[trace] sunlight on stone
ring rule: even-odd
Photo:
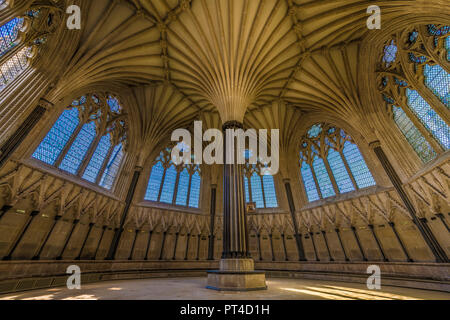
[[[350,291],[347,291],[346,288],[339,289],[339,290],[335,289],[331,289],[318,287],[305,287],[308,289],[320,292],[338,295],[360,300],[391,300],[391,299],[383,297],[379,297],[371,295],[359,293],[355,293]]]
[[[46,295],[35,297],[21,299],[24,300],[42,300],[40,301],[47,300],[54,300],[55,298],[56,297],[52,294],[48,295]]]
[[[382,297],[389,298],[389,299],[406,300],[424,300],[419,298],[406,296],[402,296],[394,294],[383,292],[376,291],[364,290],[352,288],[347,288],[335,286],[326,286],[324,287],[331,288],[341,290],[351,291],[353,292],[360,293]]]
[[[124,289],[120,288],[109,288],[110,291],[121,291]]]
[[[62,299],[63,300],[99,300],[99,298],[98,298],[93,295],[80,295],[78,296],[70,297]]]
[[[316,296],[320,297],[324,299],[337,300],[354,300],[354,299],[325,293],[312,291],[303,289],[285,288],[280,288],[283,290],[294,292],[301,293],[309,295]]]

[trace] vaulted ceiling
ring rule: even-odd
[[[249,116],[248,124],[262,121],[260,116],[270,111],[280,115],[278,122],[290,116],[291,108],[297,108],[301,112],[325,112],[343,118],[364,112],[359,83],[362,63],[366,60],[360,54],[362,40],[372,31],[367,28],[367,9],[374,1],[351,0],[100,0],[77,0],[83,10],[82,34],[77,36],[78,45],[59,79],[58,91],[60,95],[79,89],[96,86],[123,89],[134,115],[158,123],[142,124],[142,130],[162,125],[169,127],[179,125],[205,113],[218,112],[222,121],[238,120],[242,122]],[[435,10],[444,5],[444,1],[406,1],[378,1],[384,24],[418,10]],[[153,88],[165,85],[160,91],[176,95],[182,104],[171,103],[168,96],[164,105],[160,105]],[[74,40],[73,34],[66,32],[59,43]],[[274,112],[273,103],[280,100],[284,103]],[[376,56],[382,52],[370,52]]]

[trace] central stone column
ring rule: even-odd
[[[244,185],[244,166],[237,163],[237,156],[239,151],[236,147],[237,143],[233,143],[234,153],[233,164],[229,163],[231,153],[229,154],[227,139],[225,137],[224,152],[224,163],[223,182],[224,186],[223,237],[223,250],[222,259],[220,263],[220,270],[216,271],[212,271],[208,273],[208,284],[207,288],[222,291],[240,291],[263,290],[267,289],[266,282],[265,273],[261,271],[254,271],[254,262],[250,255],[246,213]],[[227,130],[231,129],[243,129],[243,125],[238,122],[232,121],[224,124],[223,131],[226,137]]]

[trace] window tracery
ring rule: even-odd
[[[301,141],[300,148],[300,171],[307,197],[310,202],[319,200],[373,186],[376,184],[370,171],[359,149],[350,136],[346,134],[344,130],[330,124],[324,123],[320,123],[311,127]]]
[[[71,104],[61,115],[34,153],[32,157],[54,167],[110,190],[118,173],[125,152],[127,133],[127,126],[125,115],[116,97],[109,94],[96,94],[83,96]]]

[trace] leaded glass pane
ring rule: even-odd
[[[336,195],[334,191],[333,186],[325,166],[323,159],[316,157],[314,160],[313,164],[313,168],[316,175],[323,198],[326,198],[331,197]]]
[[[164,181],[161,195],[160,202],[170,204],[174,203],[173,202],[173,198],[174,192],[177,176],[177,171],[174,165],[173,165],[167,169]]]
[[[246,203],[249,203],[250,202],[249,191],[248,179],[245,175],[244,179],[245,195],[246,199]]]
[[[76,175],[91,145],[95,138],[96,134],[96,130],[94,121],[84,125],[59,167],[60,169],[72,174]]]
[[[22,28],[24,20],[23,18],[14,18],[0,27],[0,56],[4,54],[8,51],[15,46],[15,42],[17,39],[19,31]]]
[[[425,65],[424,72],[425,79],[425,83],[430,90],[432,90],[435,94],[449,109],[450,107],[450,76],[441,66],[437,65],[433,66]]]
[[[408,104],[411,109],[417,116],[424,126],[429,130],[444,149],[450,149],[450,128],[442,119],[419,94],[416,90],[407,89]]]
[[[18,52],[0,66],[0,90],[4,89],[5,87],[19,75],[21,74],[23,70],[27,67],[28,62],[27,61],[27,56],[30,50],[30,47],[25,47]]]
[[[195,172],[192,176],[191,186],[189,203],[189,207],[195,208],[199,208],[200,190],[201,184],[201,180],[200,176],[198,172]]]
[[[255,202],[257,208],[265,208],[264,203],[264,201],[262,189],[261,177],[255,172],[251,177],[251,182],[250,180],[252,190],[252,194],[253,202]]]
[[[269,175],[264,175],[262,177],[264,189],[264,193],[266,204],[266,208],[276,208],[279,206],[278,205],[275,188],[274,180],[273,176]]]
[[[341,156],[338,152],[333,149],[329,149],[328,161],[329,163],[340,193],[345,193],[350,192],[355,190],[354,186],[343,161]]]
[[[351,173],[356,181],[358,188],[361,189],[377,185],[357,145],[347,141],[344,146],[343,153],[346,160],[350,168]]]
[[[392,65],[390,64],[396,60],[396,58],[398,49],[393,39],[389,45],[385,47],[384,53],[383,60],[387,66]]]
[[[83,179],[95,183],[105,160],[111,147],[111,140],[109,134],[104,136],[100,139],[99,143],[83,175]]]
[[[32,156],[34,158],[50,165],[54,165],[58,157],[61,153],[79,124],[78,109],[73,107],[72,109],[64,111],[46,136],[36,150]]]
[[[186,168],[180,173],[180,177],[179,179],[177,195],[176,200],[176,205],[185,206],[187,206],[187,199],[188,195],[189,185],[190,176],[188,171]]]
[[[119,171],[120,166],[124,155],[123,148],[122,144],[120,144],[115,147],[106,167],[102,178],[99,185],[109,190],[111,190],[112,187]]]
[[[145,200],[154,201],[158,201],[158,199],[160,188],[162,183],[162,179],[164,174],[164,169],[162,163],[159,161],[153,166],[148,185],[146,193]]]
[[[301,169],[301,174],[303,182],[307,195],[308,199],[310,202],[319,200],[320,199],[316,186],[310,165],[303,161]]]
[[[436,152],[433,149],[428,142],[420,132],[402,109],[397,107],[393,106],[393,110],[394,120],[398,127],[412,147],[418,155],[421,160],[425,163],[429,162],[437,156]]]

